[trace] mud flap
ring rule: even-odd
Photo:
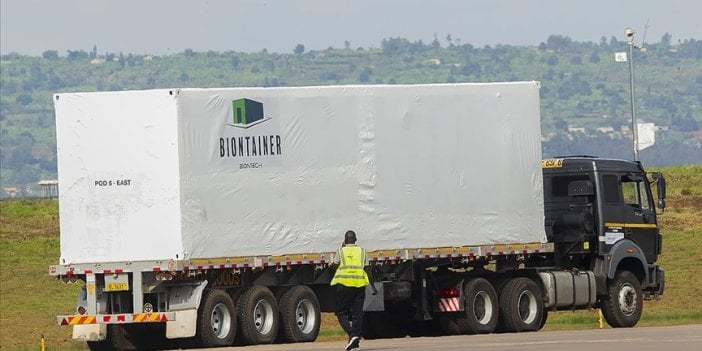
[[[365,297],[364,303],[363,310],[367,312],[378,311],[384,311],[384,291],[382,282],[374,282],[373,284],[376,288],[378,292],[376,296],[372,294],[373,290],[370,286],[366,286]]]
[[[89,341],[101,341],[106,339],[107,335],[107,324],[83,324],[81,325],[73,325],[73,331],[72,338],[76,340]]]
[[[175,321],[170,321],[166,322],[166,337],[167,339],[194,337],[196,333],[197,313],[197,309],[188,309],[190,310],[175,311]]]

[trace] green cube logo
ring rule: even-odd
[[[232,101],[233,125],[243,127],[245,128],[263,121],[264,119],[263,104],[253,100],[243,98]]]

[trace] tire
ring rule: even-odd
[[[119,350],[132,351],[139,349],[139,344],[134,340],[134,335],[129,335],[125,325],[111,324],[107,326],[107,335],[105,340],[99,341],[88,341],[87,344],[89,349],[93,351],[115,351]]]
[[[497,294],[491,283],[482,278],[477,278],[472,280],[464,286],[464,293],[466,321],[465,322],[469,333],[474,334],[484,334],[493,332],[497,324],[498,320],[499,310]]]
[[[470,334],[484,334],[493,332],[498,322],[498,318],[499,312],[497,294],[491,283],[482,278],[475,278],[466,283],[463,288],[464,308],[464,312],[458,313],[442,313],[439,319],[442,330],[447,334],[451,335]]]
[[[618,271],[613,280],[609,281],[608,288],[608,295],[601,299],[601,305],[603,314],[608,324],[613,328],[628,327],[632,327],[637,324],[641,316],[643,308],[642,293],[640,283],[634,274],[628,271]]]
[[[255,286],[246,290],[239,298],[237,303],[238,321],[241,332],[241,342],[247,345],[266,344],[273,343],[276,339],[278,333],[279,317],[278,305],[272,292],[267,287],[261,286]]]
[[[293,343],[302,342],[310,342],[315,341],[319,333],[321,322],[320,306],[316,296],[309,287],[300,285],[292,287],[285,292],[281,297],[278,305],[280,312],[279,340],[283,342],[289,342]]]
[[[144,323],[142,324],[113,324],[107,325],[107,336],[105,340],[101,341],[91,341],[87,342],[88,349],[95,351],[134,351],[138,350],[141,351],[156,350],[171,344],[165,337],[165,323]]]
[[[537,331],[541,325],[544,309],[542,293],[540,287],[531,279],[522,277],[512,279],[507,282],[502,291],[500,297],[500,316],[506,332],[520,332]]]
[[[221,290],[210,290],[203,298],[198,313],[195,341],[199,345],[205,347],[222,347],[232,345],[235,338],[237,329],[236,312],[234,303],[229,294]]]
[[[465,316],[460,312],[440,312],[438,318],[439,326],[443,333],[443,335],[460,335],[468,333],[468,329],[465,323]]]

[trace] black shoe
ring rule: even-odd
[[[360,344],[360,337],[357,336],[353,336],[349,341],[344,350],[346,351],[350,351],[356,349],[358,349]]]

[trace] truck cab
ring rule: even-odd
[[[665,178],[658,172],[646,173],[640,162],[584,156],[571,157],[560,157],[542,161],[544,188],[545,223],[547,239],[555,245],[554,262],[557,267],[593,270],[598,281],[598,295],[609,295],[608,289],[615,283],[618,272],[628,271],[635,275],[645,298],[655,298],[662,294],[664,289],[664,270],[655,264],[662,248],[662,238],[656,213],[665,209]],[[652,184],[656,186],[658,202],[654,202]]]

